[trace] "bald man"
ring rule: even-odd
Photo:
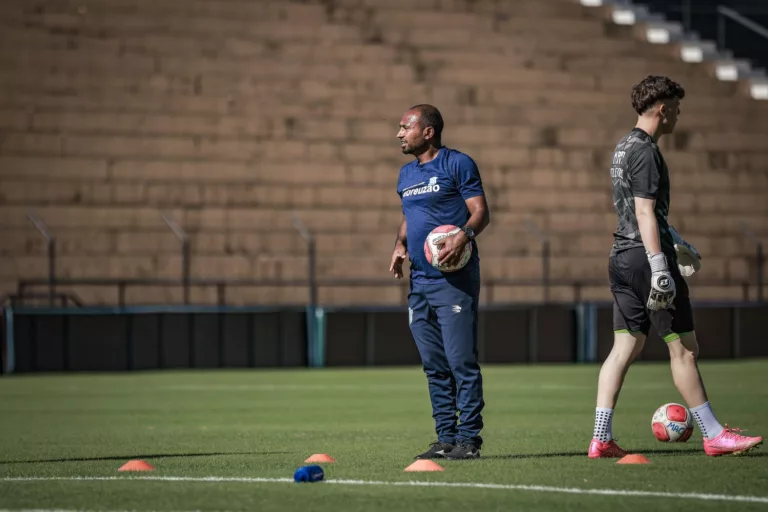
[[[467,155],[442,145],[441,136],[444,124],[439,110],[432,105],[416,105],[407,111],[401,119],[397,136],[404,154],[413,155],[415,159],[401,168],[397,188],[404,216],[398,233],[389,271],[398,279],[403,277],[403,264],[407,256],[410,260],[409,325],[419,351],[428,382],[437,438],[426,452],[416,455],[417,459],[449,458],[454,459],[471,459],[480,457],[482,418],[484,405],[482,379],[477,352],[477,318],[480,283],[479,259],[475,239],[489,223],[489,213],[479,172],[475,162]],[[454,225],[461,228],[460,233],[443,239],[438,257],[439,264],[453,265],[458,262],[466,244],[473,244],[472,256],[466,266],[455,272],[442,272],[427,262],[423,249],[427,235],[439,225]]]

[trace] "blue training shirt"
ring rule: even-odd
[[[426,259],[423,247],[429,233],[435,228],[441,225],[464,226],[471,216],[465,202],[469,198],[484,195],[482,182],[477,165],[467,154],[442,146],[435,159],[421,166],[417,159],[403,166],[400,171],[397,190],[402,202],[402,208],[407,224],[407,245],[411,267],[411,280],[416,283],[429,283],[445,281],[445,274],[431,266]],[[479,260],[477,246],[473,240],[473,251],[471,259],[463,269],[449,274],[458,278],[464,275],[479,275]]]

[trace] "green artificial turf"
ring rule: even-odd
[[[687,444],[662,444],[653,439],[649,422],[654,409],[665,402],[681,402],[665,364],[637,364],[629,373],[614,421],[614,433],[624,448],[647,455],[652,465],[622,466],[611,460],[588,461],[585,453],[591,438],[598,365],[484,366],[486,408],[483,452],[480,461],[440,461],[445,471],[437,473],[407,473],[402,470],[435,438],[425,377],[420,368],[372,369],[176,371],[116,374],[20,375],[0,379],[0,509],[129,510],[379,511],[486,510],[651,510],[768,510],[768,453],[764,448],[746,456],[713,458],[704,455],[698,430]],[[715,412],[721,420],[763,436],[768,430],[768,361],[704,362],[701,366]],[[332,484],[340,480],[446,482],[680,493],[700,493],[764,497],[764,503],[623,495],[570,494],[541,489]],[[312,453],[329,453],[338,462],[324,466],[328,483],[308,484],[246,480],[290,478]],[[130,459],[144,459],[157,469],[149,474],[116,472]],[[146,477],[220,477],[223,481],[134,480]],[[71,477],[106,477],[118,480],[75,480]],[[10,480],[15,477],[35,477],[43,480]]]

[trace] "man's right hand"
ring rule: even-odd
[[[669,272],[666,257],[662,252],[654,255],[648,255],[648,259],[652,270],[651,285],[651,289],[647,304],[649,310],[656,311],[669,308],[674,309],[673,301],[676,295],[676,289],[674,280]]]
[[[402,243],[398,243],[395,247],[392,257],[391,263],[389,271],[394,274],[397,279],[401,279],[403,276],[403,271],[402,267],[403,263],[407,257],[407,250]]]

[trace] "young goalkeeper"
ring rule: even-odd
[[[712,411],[697,365],[698,349],[688,288],[683,276],[690,276],[701,268],[700,257],[695,249],[681,238],[667,220],[670,203],[670,183],[668,169],[657,144],[660,137],[673,132],[685,93],[681,86],[667,77],[649,76],[632,89],[632,104],[639,116],[636,127],[616,145],[610,172],[613,185],[613,201],[619,220],[609,261],[609,275],[613,298],[614,347],[601,368],[599,377],[594,435],[588,450],[589,459],[621,457],[627,454],[612,440],[612,416],[627,369],[641,350],[651,326],[668,345],[674,383],[690,409],[704,438],[704,451],[711,456],[743,453],[762,443],[763,437],[746,437],[720,424]]]

